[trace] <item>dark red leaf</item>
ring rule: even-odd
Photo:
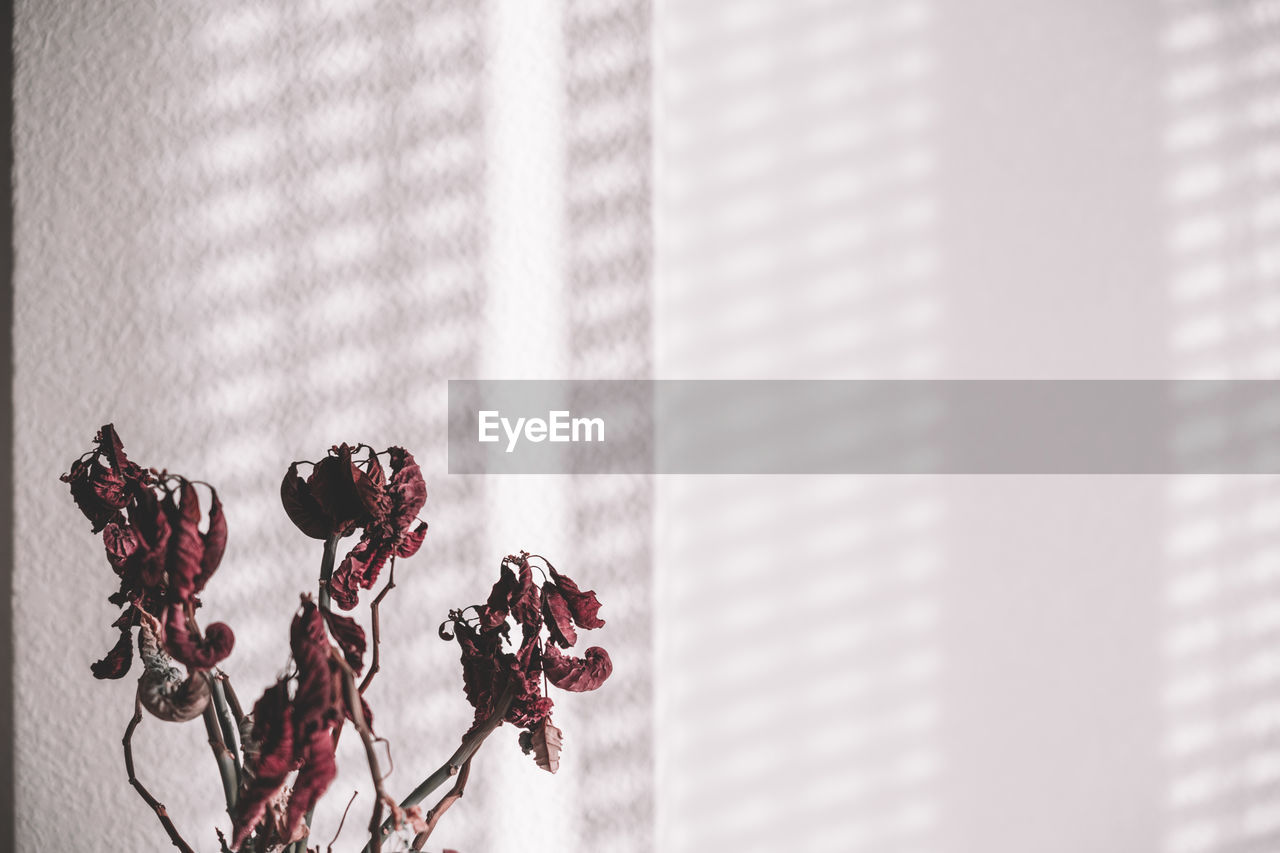
[[[196,584],[196,593],[200,592],[217,569],[223,557],[227,541],[227,528],[225,516],[216,490],[211,490],[211,502],[208,514],[208,530],[203,536],[203,552],[199,574]]]
[[[128,627],[122,627],[117,642],[104,658],[92,664],[91,671],[96,679],[118,679],[123,677],[128,673],[133,659],[132,648],[132,634]]]
[[[165,629],[165,650],[176,660],[190,668],[206,670],[215,666],[230,654],[234,645],[234,635],[230,627],[220,621],[205,627],[203,640],[192,634],[180,606],[174,605],[169,608]]]
[[[516,594],[519,587],[516,574],[504,564],[500,569],[500,577],[492,588],[486,604],[479,609],[482,629],[492,630],[505,623],[510,609],[510,603],[512,596]]]
[[[414,556],[420,548],[428,529],[428,524],[422,521],[414,528],[404,533],[397,548],[396,555],[402,558],[408,558]]]
[[[363,666],[363,656],[366,650],[366,639],[364,631],[354,619],[329,611],[325,611],[324,616],[330,634],[342,651],[347,662],[356,672],[360,672]]]
[[[305,815],[324,793],[336,775],[336,764],[334,756],[334,745],[332,737],[327,729],[316,729],[307,739],[302,765],[295,780],[290,796],[284,836],[291,837],[302,821]]]
[[[246,765],[248,781],[238,800],[233,822],[234,826],[232,848],[238,848],[259,823],[268,803],[283,786],[295,766],[292,718],[289,712],[288,685],[287,680],[282,680],[266,690],[253,709],[252,741],[246,745]]]
[[[171,590],[177,601],[186,602],[195,594],[197,581],[200,575],[204,548],[203,539],[199,530],[200,513],[199,500],[194,486],[183,479],[179,488],[180,500],[176,505],[172,493],[166,496],[164,507],[171,529],[166,565]]]
[[[599,647],[591,647],[587,649],[583,658],[562,655],[554,646],[547,645],[543,655],[543,666],[548,680],[559,688],[573,692],[584,692],[596,689],[602,685],[612,673],[612,663],[606,651]]]
[[[310,537],[323,540],[328,538],[333,532],[333,524],[312,494],[309,486],[297,473],[299,463],[292,463],[289,468],[281,485],[281,498],[283,506],[288,516],[298,529]]]
[[[529,628],[541,627],[542,621],[539,590],[533,579],[533,571],[526,561],[520,570],[518,591],[511,598],[511,612],[518,623]]]
[[[551,640],[566,649],[576,643],[577,635],[573,626],[569,606],[557,587],[553,585],[544,585],[542,592],[543,611]]]
[[[597,616],[600,606],[594,590],[582,591],[572,579],[557,572],[553,567],[549,567],[553,582],[566,601],[573,619],[579,627],[586,629],[596,629],[604,626],[605,622]]]

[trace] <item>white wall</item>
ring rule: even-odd
[[[1277,377],[1276,74],[1280,35],[1274,3],[941,1],[658,3],[656,88],[657,372],[665,378],[1070,378]],[[1119,853],[1277,849],[1280,844],[1280,486],[1274,478],[1045,477],[795,478],[665,478],[658,487],[658,849]]]
[[[135,4],[31,1],[17,4],[16,156],[17,762],[18,839],[21,850],[169,849],[155,819],[125,783],[118,740],[132,711],[132,681],[94,682],[87,668],[111,643],[111,572],[57,479],[105,421],[114,421],[135,459],[215,482],[224,499],[232,537],[223,567],[206,595],[207,618],[228,620],[239,644],[227,667],[248,703],[287,665],[287,628],[300,591],[313,588],[319,548],[293,531],[278,506],[278,483],[290,459],[313,459],[338,440],[404,445],[415,451],[428,481],[430,534],[418,558],[402,564],[382,618],[389,640],[371,700],[395,758],[388,789],[404,794],[451,752],[470,719],[455,649],[434,635],[448,608],[484,600],[502,556],[522,547],[543,554],[602,594],[608,624],[596,640],[611,650],[618,670],[608,692],[560,699],[555,720],[567,734],[563,765],[554,778],[537,769],[506,730],[481,754],[465,801],[450,814],[431,843],[466,850],[649,849],[652,827],[648,549],[649,488],[641,481],[614,482],[609,489],[565,479],[487,482],[445,475],[445,380],[487,376],[640,375],[648,367],[648,71],[646,7],[633,1],[579,0],[532,10],[522,2],[259,2]],[[217,850],[212,827],[228,825],[201,725],[177,727],[146,720],[138,734],[139,771],[198,850]],[[328,810],[317,817],[316,840],[329,842],[350,790],[364,788],[343,836],[351,847],[370,799],[359,744],[344,738]],[[603,251],[591,232],[621,231],[637,244]]]
[[[448,751],[468,712],[453,684],[457,656],[432,636],[440,611],[485,589],[495,556],[528,543],[560,555],[603,593],[617,673],[608,693],[565,700],[566,763],[550,780],[501,743],[437,840],[462,850],[772,849],[1039,853],[1273,850],[1280,842],[1277,485],[1273,478],[730,478],[642,480],[478,481],[444,476],[444,379],[477,376],[857,378],[1276,376],[1276,15],[1272,3],[964,0],[658,3],[651,41],[647,5],[636,0],[571,1],[544,15],[519,2],[125,4],[21,2],[16,11],[17,794],[21,850],[75,850],[86,825],[108,850],[168,848],[123,779],[117,739],[129,712],[129,684],[93,682],[86,669],[108,643],[110,574],[56,479],[100,423],[114,419],[137,457],[218,482],[229,508],[232,548],[208,598],[209,616],[231,619],[242,643],[231,668],[243,694],[256,694],[285,660],[245,650],[280,643],[298,589],[308,587],[316,556],[282,521],[273,493],[284,464],[346,437],[416,447],[429,480],[431,535],[386,611],[389,663],[426,684],[381,681],[373,698],[396,749],[395,787]],[[139,765],[201,850],[210,850],[219,797],[200,730],[145,724]],[[359,784],[359,756],[345,751],[336,792]]]

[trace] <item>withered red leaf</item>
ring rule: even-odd
[[[200,565],[200,571],[196,581],[195,592],[200,593],[220,564],[225,551],[227,540],[227,525],[221,502],[216,491],[211,489],[211,502],[208,514],[208,530],[203,536],[203,552]]]
[[[414,528],[406,532],[402,537],[396,551],[397,557],[406,558],[414,556],[420,548],[428,530],[427,522],[421,522]]]
[[[491,589],[490,594],[485,605],[479,608],[481,627],[486,630],[493,630],[505,622],[510,610],[510,603],[512,596],[516,594],[518,589],[518,582],[516,574],[504,564],[500,569],[500,577]]]
[[[286,680],[282,680],[266,690],[253,709],[252,741],[246,744],[246,765],[248,781],[239,798],[234,816],[233,849],[238,848],[259,823],[268,803],[283,786],[295,766],[292,717],[289,711],[288,684]]]
[[[577,637],[572,621],[570,609],[565,599],[556,586],[550,585],[544,585],[542,592],[543,613],[545,617],[551,640],[564,648],[568,648],[576,643]]]
[[[310,537],[323,540],[330,536],[332,523],[313,495],[307,484],[298,473],[298,463],[294,462],[288,469],[281,485],[281,496],[282,504],[289,518],[301,532]]]
[[[360,672],[363,666],[363,658],[367,646],[365,633],[361,627],[354,619],[329,611],[324,611],[324,618],[328,626],[329,632],[342,651],[347,662],[356,672]]]
[[[172,531],[169,539],[166,563],[170,588],[178,601],[186,602],[195,594],[197,582],[201,572],[201,563],[204,553],[204,541],[199,529],[200,513],[199,500],[194,486],[183,479],[179,488],[179,501],[175,503],[173,493],[167,494],[162,506]]]
[[[332,736],[327,729],[316,729],[307,739],[301,765],[290,796],[284,836],[291,837],[300,825],[305,815],[315,804],[327,789],[337,773]]]
[[[105,657],[91,665],[91,670],[94,677],[98,679],[118,679],[124,677],[129,671],[133,658],[133,648],[131,632],[128,627],[121,627],[120,634],[116,643]]]
[[[542,621],[539,590],[533,579],[533,571],[526,561],[520,570],[518,591],[511,597],[511,612],[516,621],[527,628],[541,627]]]
[[[169,608],[165,629],[165,650],[176,660],[190,668],[207,670],[215,666],[230,654],[234,645],[234,634],[229,626],[221,622],[212,623],[205,628],[203,639],[190,632],[182,607],[175,605]]]
[[[580,627],[586,629],[596,629],[604,626],[605,622],[597,616],[601,605],[594,590],[582,591],[572,579],[558,572],[554,567],[548,566],[554,583],[566,601],[574,621]]]
[[[602,685],[612,673],[612,664],[607,652],[599,647],[589,647],[582,658],[564,655],[553,646],[548,645],[543,655],[543,668],[547,678],[551,683],[562,689],[573,692],[585,692],[596,689]]]

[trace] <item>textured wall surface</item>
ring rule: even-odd
[[[1277,274],[1280,28],[1275,2],[985,0],[665,1],[656,9],[656,372],[667,378],[1280,378],[1280,278]],[[1164,853],[1280,850],[1280,482],[1275,478],[1007,477],[663,478],[657,492],[658,849],[899,853]]]
[[[629,0],[578,0],[532,10],[520,2],[256,2],[135,4],[31,1],[17,4],[16,181],[17,778],[18,840],[21,851],[169,849],[154,819],[125,783],[118,739],[131,712],[132,682],[94,682],[87,668],[110,644],[112,573],[57,479],[102,423],[114,421],[135,459],[217,484],[232,534],[224,565],[205,597],[207,617],[232,623],[240,645],[226,667],[249,703],[287,663],[286,631],[299,591],[313,588],[320,549],[291,528],[278,506],[277,485],[290,459],[314,459],[337,440],[404,445],[416,452],[428,483],[429,539],[417,558],[402,564],[384,612],[384,671],[370,696],[396,761],[389,789],[405,792],[449,754],[469,721],[455,649],[434,636],[447,608],[483,600],[501,556],[521,547],[543,554],[602,594],[608,626],[598,634],[618,667],[609,692],[563,698],[556,716],[567,742],[561,772],[549,777],[516,749],[514,732],[500,732],[481,755],[465,801],[451,813],[431,843],[466,850],[642,850],[651,847],[649,491],[645,482],[482,481],[445,476],[445,380],[452,377],[643,375],[649,370],[648,6]],[[227,824],[202,728],[145,721],[137,737],[139,771],[198,850],[217,850],[212,826]],[[329,842],[349,790],[362,788],[343,837],[351,847],[369,799],[363,758],[353,737],[343,741],[329,810],[317,817],[316,840]]]

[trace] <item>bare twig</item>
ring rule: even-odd
[[[463,796],[474,756],[464,763],[453,786],[427,814],[425,828],[415,836],[411,849],[415,851],[421,851],[445,811],[454,803]]]
[[[341,833],[345,823],[348,813],[358,794],[358,791],[352,793],[352,795],[348,802],[334,836],[327,848],[328,853],[333,853],[333,847]]]
[[[510,682],[495,704],[493,712],[485,723],[463,739],[463,743],[444,764],[435,771],[401,802],[400,807],[405,810],[417,805],[446,780],[458,774],[462,768],[480,748],[487,737],[500,726],[515,696],[515,685]],[[381,827],[381,838],[389,835],[393,828],[393,823],[389,818]],[[371,844],[365,847],[366,853],[371,853],[376,848]]]
[[[154,812],[168,835],[174,847],[183,853],[194,853],[193,849],[181,836],[163,804],[158,801],[139,780],[136,775],[132,750],[132,737],[143,716],[140,698],[135,697],[135,711],[123,735],[122,744],[128,781],[141,797]]]
[[[361,695],[365,692],[380,669],[380,604],[391,590],[395,588],[395,555],[390,558],[388,582],[371,603],[370,610],[371,616],[372,650],[370,666],[359,688]]]
[[[383,802],[386,795],[383,786],[383,777],[376,752],[376,741],[364,717],[361,697],[356,682],[354,672],[337,649],[331,648],[331,657],[339,668],[343,685],[345,699],[356,729],[359,734],[363,744],[373,783],[375,800],[369,825],[371,853],[379,853],[383,836],[381,831]]]

